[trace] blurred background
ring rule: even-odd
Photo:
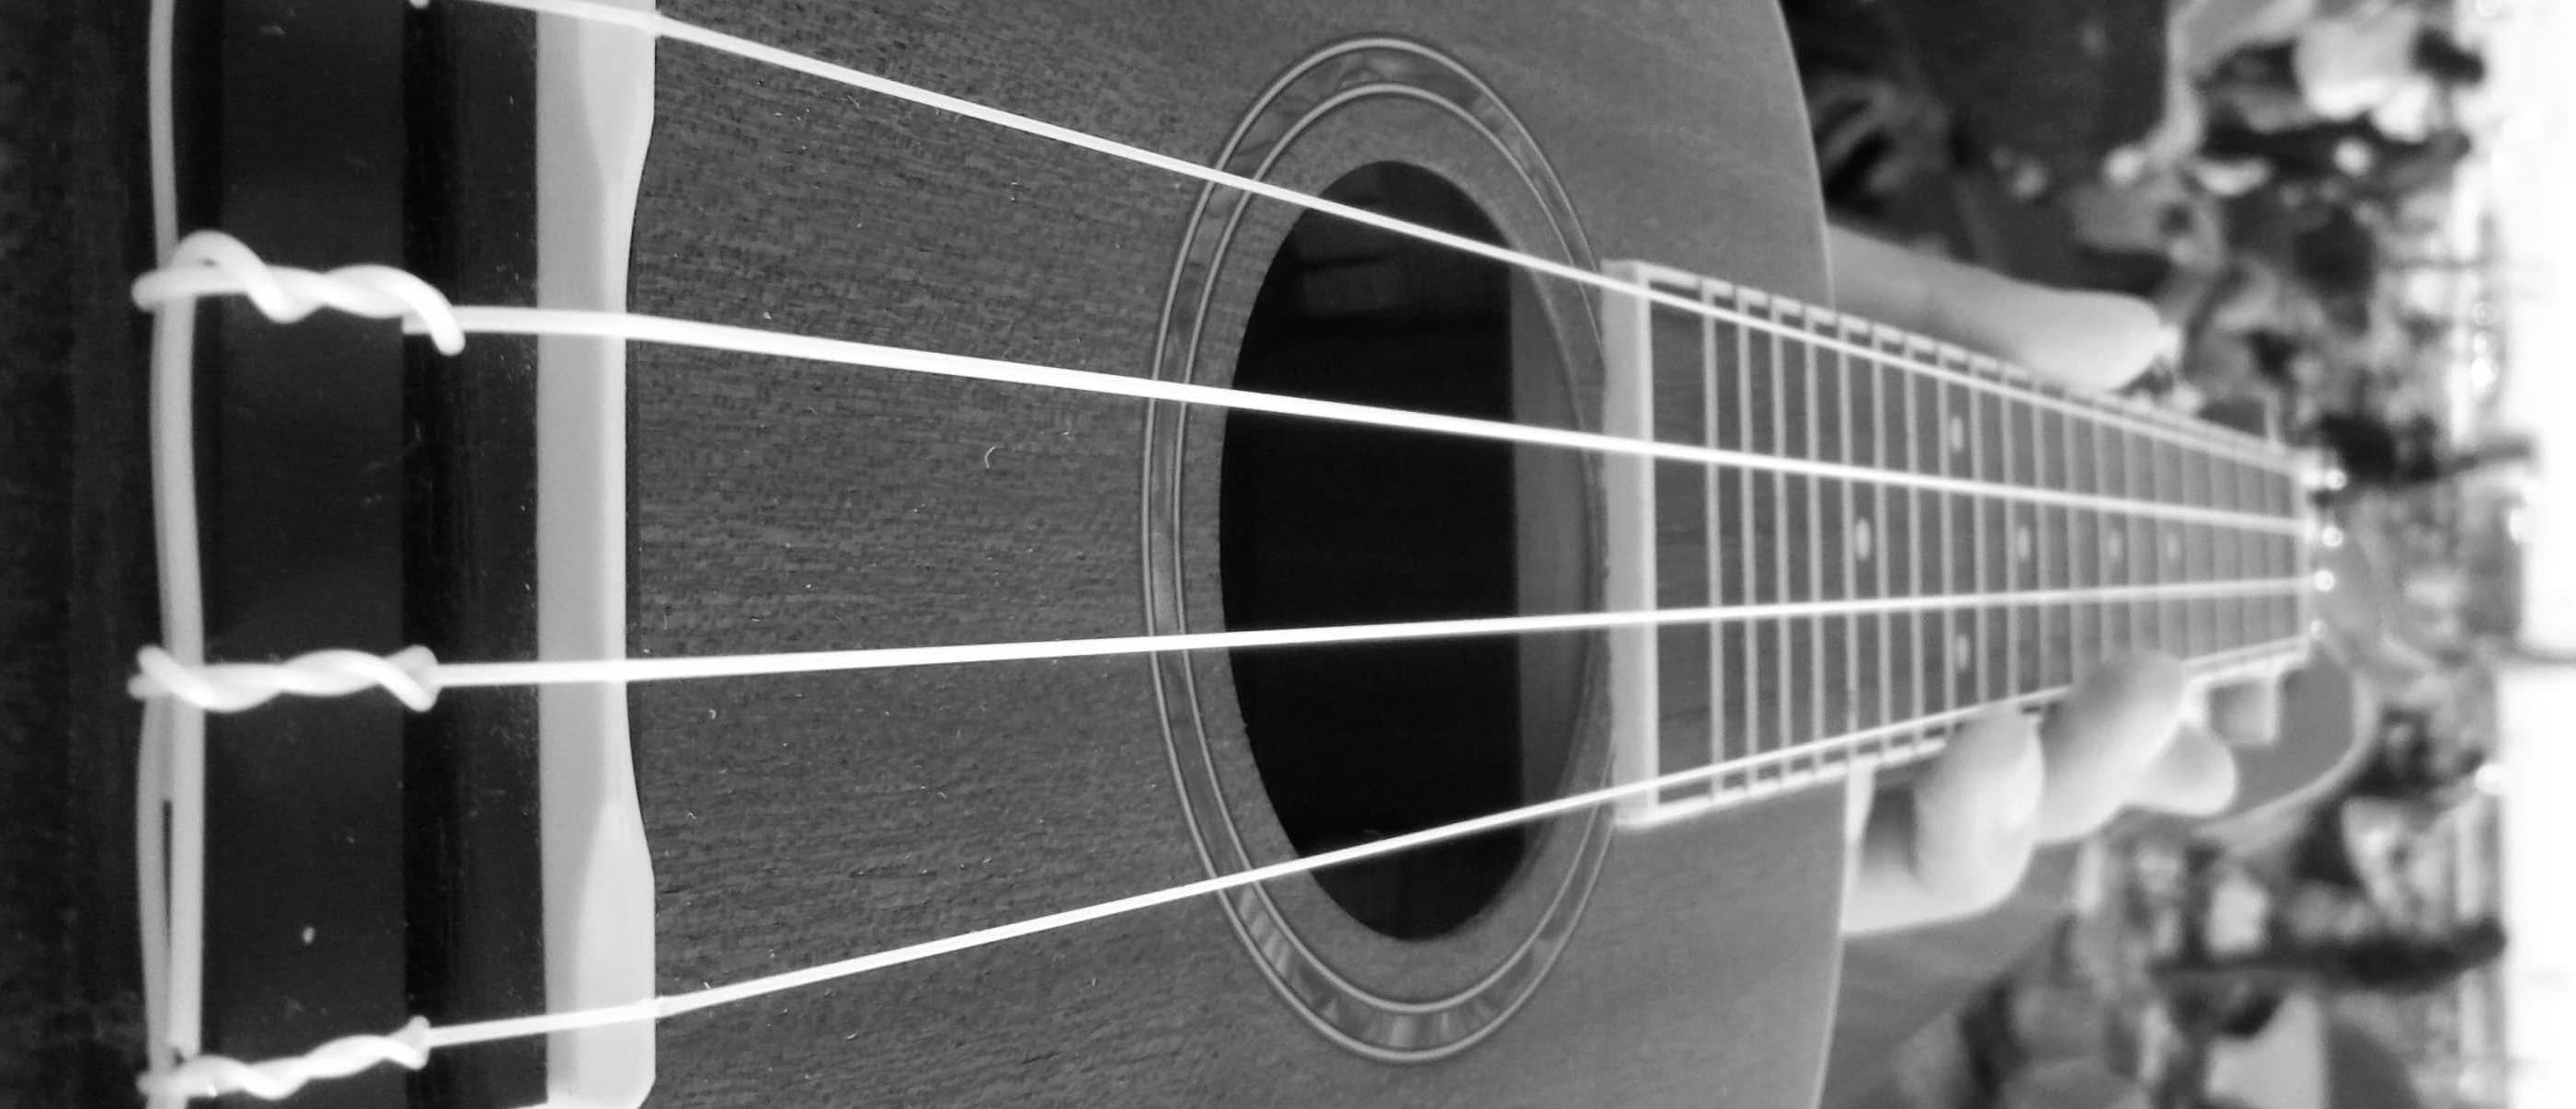
[[[2129,293],[2155,302],[2169,328],[2167,357],[2137,388],[2160,403],[2278,432],[2333,467],[2320,512],[2320,664],[2290,681],[2262,721],[2212,719],[2256,755],[2299,750],[2315,784],[2213,822],[2134,819],[2042,868],[2045,893],[1965,928],[2030,936],[2002,975],[1962,975],[1959,1003],[1893,1037],[1848,1030],[1839,1041],[1829,1106],[2568,1106],[2576,1092],[2576,888],[2553,852],[2576,835],[2576,810],[2556,798],[2576,777],[2565,722],[2576,718],[2576,485],[2553,474],[2575,464],[2576,222],[2564,202],[2576,163],[2576,7],[2555,0],[1789,0],[1831,217],[1845,225],[2039,281]],[[1885,1011],[1875,968],[1940,961],[1937,935],[1884,958],[1855,949],[1845,1009]]]

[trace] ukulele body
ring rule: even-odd
[[[1312,877],[1277,880],[1251,909],[1208,897],[665,1021],[656,1031],[656,1104],[839,1104],[1809,1104],[1818,1085],[1839,947],[1843,790],[1828,788],[1643,831],[1576,816],[1540,826],[1499,892],[1436,936],[1400,938],[1363,925]],[[1283,186],[1320,193],[1358,167],[1392,160],[1431,172],[1468,198],[1512,244],[1582,265],[1634,256],[1826,301],[1804,119],[1776,11],[1755,3],[1077,3],[668,6],[665,14],[1199,162],[1233,150]],[[1229,851],[1261,864],[1298,852],[1265,790],[1288,771],[1256,764],[1226,655],[1134,657],[643,685],[629,691],[637,781],[655,886],[655,967],[665,993],[777,972],[1201,878]],[[631,654],[641,657],[1095,636],[1227,627],[1223,500],[1228,424],[1120,400],[637,344],[628,349]],[[1185,375],[1227,386],[1267,269],[1299,213],[1258,200],[1222,227],[1196,182],[679,44],[665,43],[633,240],[632,311],[1116,373]],[[1353,65],[1427,53],[1474,75],[1532,143],[1517,152],[1441,97],[1375,93],[1317,107],[1272,151],[1236,132],[1303,61],[1376,35],[1391,45]],[[1575,665],[1564,770],[1537,795],[1601,781],[1604,700],[1597,651]],[[1441,760],[1395,751],[1338,766],[1352,798],[1441,790]],[[1551,382],[1576,427],[1601,427],[1599,355],[1574,351]],[[1598,529],[1599,466],[1586,461],[1561,518]],[[1598,599],[1602,544],[1586,535],[1570,589]],[[1570,200],[1571,227],[1528,179],[1531,149]],[[1560,346],[1597,342],[1579,307],[1551,316]],[[1445,478],[1358,469],[1353,482]]]

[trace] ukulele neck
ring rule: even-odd
[[[2305,659],[2310,621],[2309,518],[2299,457],[2276,443],[2118,399],[2076,395],[1993,360],[1840,314],[1660,267],[1622,261],[1611,272],[1667,296],[1611,296],[1603,322],[1608,367],[1605,424],[1612,433],[1704,448],[1696,460],[1619,456],[1606,461],[1608,600],[1613,609],[1703,610],[1706,620],[1614,631],[1610,641],[1612,726],[1624,780],[1681,774],[1693,780],[1628,804],[1622,821],[1644,825],[1844,776],[1857,766],[1906,763],[1931,752],[1950,723],[1996,703],[2045,704],[2091,666],[2130,650],[2165,650],[2209,678],[2278,674]]]

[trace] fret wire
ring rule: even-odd
[[[2151,582],[2155,563],[2152,536],[2146,533],[2151,525],[2147,518],[2135,513],[2126,513],[2122,519],[2124,560],[2133,582],[2140,584]],[[2155,496],[2154,467],[2146,458],[2146,444],[2137,438],[2123,433],[2118,436],[2123,456],[2124,479],[2141,499],[2152,502]],[[2144,604],[2133,602],[2126,606],[2128,613],[2122,650],[2134,652],[2142,649],[2148,641],[2148,627],[2153,615]]]
[[[1988,613],[1980,606],[1960,612],[1960,640],[1954,643],[1951,675],[1953,707],[1989,700],[1985,687],[1988,675],[1999,667],[1987,664],[1992,640],[1985,625]],[[1968,494],[1958,502],[1960,537],[1963,557],[1955,567],[1960,573],[1952,588],[1965,593],[1984,593],[1992,568],[1987,554],[1989,498]],[[1952,462],[1971,478],[1985,471],[1987,446],[1984,440],[1989,421],[1984,410],[1985,396],[1963,392],[1958,401],[1966,428],[1961,449],[1953,453]]]
[[[2153,565],[2151,541],[2143,538],[2143,520],[2134,513],[2123,513],[2120,520],[2122,539],[2120,550],[2124,569],[2131,583],[2145,583]],[[2121,433],[2114,436],[2121,452],[2121,474],[2125,487],[2145,499],[2153,498],[2153,468],[2143,464],[2143,445],[2133,437]],[[2119,649],[2125,652],[2138,650],[2143,642],[2146,615],[2139,604],[2132,602],[2124,606],[2122,636]]]
[[[2011,522],[2006,534],[2007,563],[2017,588],[2034,582],[2039,554],[2040,522],[2035,511],[2025,516],[2025,506],[2009,503],[2005,509]],[[2015,674],[2008,687],[2015,696],[2036,685],[2038,630],[2034,625],[2040,614],[2009,610],[2007,616]],[[2012,424],[2026,426],[2024,433],[2012,437],[2015,445],[2009,459],[2018,478],[2036,487],[2044,487],[2034,457],[2044,431],[2034,406],[2008,406]]]
[[[2124,520],[2124,527],[2129,533],[2126,542],[2127,557],[2134,580],[2141,584],[2152,584],[2157,566],[2151,517],[2130,513]],[[2156,469],[2149,455],[2150,445],[2135,437],[2122,435],[2122,443],[2129,479],[2141,498],[2151,503],[2160,503]],[[2130,604],[2131,613],[2124,650],[2133,652],[2145,649],[2153,642],[2154,605],[2139,600]]]
[[[1786,474],[1773,473],[1773,503],[1779,510],[1773,525],[1774,576],[1777,594],[1785,599],[1794,597],[1789,579],[1788,516],[1788,490]],[[1788,691],[1795,689],[1790,671],[1789,620],[1774,621],[1773,654],[1780,705],[1776,708],[1781,742],[1793,742],[1794,718],[1786,706]],[[1775,330],[1773,338],[1774,356],[1771,367],[1770,415],[1774,447],[1786,452],[1785,404],[1787,347],[1782,336]],[[1765,309],[1775,319],[1779,311],[1776,305]]]
[[[2231,648],[2249,643],[2249,638],[2244,638],[2244,612],[2231,605],[2210,606],[2210,635],[2218,639],[2218,647]],[[2236,538],[2232,538],[2233,527],[2210,527],[2210,574],[2218,577],[2222,551],[2226,551],[2227,571],[2236,571]],[[2210,487],[2226,482],[2226,503],[2243,505],[2235,479],[2240,467],[2231,461],[2216,461],[2210,461]]]
[[[2211,580],[2216,570],[2216,533],[2196,527],[2186,527],[2185,533],[2185,573],[2193,580]],[[2215,608],[2197,601],[2187,603],[2194,653],[2205,653],[2225,645],[2219,628],[2220,614]],[[2185,461],[2191,472],[2190,487],[2194,490],[2200,503],[2216,503],[2220,498],[2220,477],[2210,456],[2194,453]]]
[[[1965,653],[1972,697],[1981,701],[1994,699],[1988,680],[1999,667],[1988,664],[1993,639],[1986,625],[1987,611],[1981,607],[1967,616],[1973,648]],[[1968,507],[1972,579],[1981,593],[1990,583],[1992,569],[1988,555],[1990,543],[1989,497],[1971,497]],[[1967,397],[1968,416],[1969,472],[1982,482],[1992,477],[1986,435],[1985,398],[1981,396]]]
[[[1931,660],[1942,692],[1939,707],[1945,710],[1955,706],[1960,631],[1957,613],[1945,607],[1941,618],[1942,639]],[[1945,384],[1938,387],[1941,418],[1941,446],[1937,453],[1942,473],[1946,476],[1953,474],[1964,439],[1964,414],[1957,411],[1952,388]],[[1944,493],[1941,505],[1941,530],[1945,556],[1940,590],[1945,594],[1957,593],[1961,569],[1957,539],[1960,513],[1956,495]]]
[[[1861,726],[1865,717],[1861,709],[1860,644],[1862,617],[1855,613],[1843,621],[1843,714],[1828,729],[1850,730]],[[1844,577],[1842,596],[1855,599],[1861,596],[1860,569],[1855,548],[1856,521],[1862,516],[1856,504],[1857,490],[1847,484],[1839,490],[1842,569]],[[1856,461],[1861,453],[1853,438],[1851,356],[1837,353],[1835,360],[1839,460],[1846,462]],[[1871,741],[1873,755],[1878,743]]]
[[[2125,579],[2127,568],[2120,557],[2126,530],[2125,520],[2106,510],[2097,512],[2094,525],[2097,579],[2104,583]],[[2096,654],[2097,662],[2107,662],[2119,649],[2118,641],[2125,626],[2123,610],[2113,603],[2096,606],[2098,644]],[[2118,447],[2116,435],[2097,425],[2091,435],[2097,488],[2110,488],[2112,481],[2111,455]]]
[[[1809,685],[1810,713],[1804,733],[1815,735],[1830,734],[1825,719],[1827,705],[1822,620],[1807,620],[1797,623],[1809,645]],[[1811,592],[1820,600],[1825,594],[1822,559],[1824,520],[1821,478],[1809,478],[1806,482],[1808,532],[1807,539],[1808,584]],[[1819,408],[1818,379],[1822,373],[1815,347],[1811,347],[1803,354],[1803,418],[1807,425],[1805,447],[1810,458],[1822,460],[1822,446],[1818,433]]]
[[[2008,588],[2019,590],[2026,586],[2027,562],[2035,550],[2036,535],[2026,538],[2018,506],[2009,504],[2005,508],[2004,556]],[[2034,437],[2039,433],[2034,409],[2007,401],[2004,406],[2005,423],[2014,446],[2006,450],[2009,480],[2037,485],[2036,474],[2023,471],[2023,451],[2020,445],[2032,441],[2009,432],[2026,415],[2030,425],[2024,434]],[[2005,613],[2007,651],[2009,659],[2005,687],[2008,695],[2017,696],[2024,691],[2023,653],[2026,639],[2021,610],[2012,608]]]
[[[1983,608],[1979,613],[1980,659],[1978,687],[1981,699],[1998,700],[2016,694],[2017,666],[2009,612]],[[1986,497],[1979,511],[1984,522],[1979,541],[1982,571],[1979,583],[1981,591],[1994,592],[1999,582],[2010,582],[2013,567],[2010,538],[2013,516],[2010,502]],[[1982,398],[1977,407],[1981,428],[1977,439],[1987,458],[1980,470],[2003,482],[2012,483],[2012,408],[2008,400],[1998,397],[1990,404]]]
[[[1985,699],[1996,700],[2017,695],[2018,664],[2011,612],[1991,609],[1980,612],[1980,628],[1983,639],[1982,659],[1993,660],[1993,665],[1981,667],[1980,692]],[[2014,570],[2012,536],[2015,523],[2014,502],[1990,497],[1983,510],[1988,522],[1980,538],[1980,550],[1985,562],[1979,588],[1985,591],[2008,590]],[[2014,479],[2014,407],[2009,398],[1999,398],[1991,405],[1979,404],[1985,431],[1980,437],[1989,456],[1984,470],[2006,484],[2028,484]]]
[[[2180,502],[2187,494],[2181,459],[2159,442],[2148,447],[2156,473],[2160,502]],[[2180,614],[2176,603],[2158,600],[2155,605],[2157,616],[2156,633],[2146,646],[2161,650],[2177,647],[2188,652],[2188,628],[2177,618]],[[2159,519],[2151,525],[2156,544],[2158,585],[2174,582],[2181,567],[2180,544],[2168,521]]]
[[[2157,528],[2162,559],[2160,564],[2166,581],[2189,580],[2189,529],[2174,528],[2160,521]],[[2161,604],[2164,628],[2157,645],[2168,652],[2188,655],[2196,651],[2189,605]],[[2158,448],[2159,466],[2164,475],[2168,493],[2181,502],[2191,499],[2190,457]]]
[[[2169,503],[2181,498],[2179,471],[2162,443],[2143,443],[2142,447],[2148,459],[2158,503]],[[2153,582],[2158,585],[2170,583],[2174,577],[2176,545],[2163,519],[2154,519],[2146,524],[2153,547]],[[2140,645],[2141,649],[2158,650],[2180,641],[2183,629],[2175,627],[2173,606],[2161,601],[2149,601],[2153,614],[2153,630]]]
[[[2222,610],[2228,613],[2228,640],[2232,643],[2254,643],[2254,623],[2251,605],[2229,605]],[[2252,568],[2246,565],[2244,537],[2235,527],[2229,527],[2222,539],[2228,553],[2228,574],[2243,574]],[[2228,503],[2245,508],[2250,499],[2246,495],[2246,477],[2250,473],[2238,463],[2228,463]]]
[[[1977,556],[1976,503],[1973,497],[1953,496],[1945,506],[1945,522],[1950,538],[1951,554],[1944,588],[1951,596],[1972,593],[1979,578],[1980,562]],[[1966,683],[1968,697],[1973,698],[1974,660],[1983,647],[1976,637],[1976,612],[1950,611],[1948,637],[1944,644],[1942,680],[1947,707],[1956,708],[1963,706],[1962,689]],[[1974,397],[1962,391],[1950,392],[1951,417],[1959,431],[1942,458],[1953,474],[1974,475]]]
[[[2031,568],[2035,580],[2044,588],[2064,587],[2053,572],[2065,555],[2059,548],[2064,528],[2056,509],[2042,508],[2034,523],[2034,551]],[[2059,660],[2066,657],[2053,632],[2070,615],[2062,609],[2042,613],[2035,630],[2038,671],[2033,680],[2042,686],[2054,683]],[[2056,488],[2064,476],[2054,468],[2055,441],[2063,432],[2062,423],[2052,415],[2034,410],[2033,420],[2040,430],[2033,455],[2034,469],[2042,486]]]
[[[1720,762],[1730,759],[1725,674],[1724,628],[1711,631],[1709,670],[1710,760]],[[1719,604],[1725,601],[1722,582],[1724,544],[1722,539],[1719,487],[1726,476],[1724,470],[1712,470],[1703,480],[1706,577],[1711,597]],[[1711,446],[1719,445],[1719,391],[1718,320],[1713,315],[1701,317],[1703,440]],[[1703,304],[1713,301],[1715,292],[1704,287],[1699,291]]]
[[[1984,658],[2001,659],[1998,665],[1981,667],[1980,691],[1986,699],[2001,699],[2017,695],[2018,665],[2011,610],[1988,610],[1981,613],[1981,627],[1985,636]],[[1991,588],[1997,581],[2010,582],[2013,573],[2014,557],[2011,538],[2014,521],[2012,502],[1997,501],[1985,507],[1993,525],[1980,542],[1987,559],[1988,576],[1981,580],[1981,588]],[[2014,450],[2014,407],[2008,398],[1998,398],[1991,407],[1981,402],[1979,409],[1994,440],[1984,444],[1990,458],[1986,469],[2003,481],[2013,482]]]
[[[2261,485],[2254,468],[2241,466],[2237,470],[2240,503],[2251,505],[2262,499]],[[2263,618],[2260,609],[2255,606],[2244,606],[2239,609],[2243,626],[2240,632],[2247,643],[2258,641],[2263,635]],[[2230,529],[2231,541],[2234,547],[2236,565],[2251,571],[2254,565],[2253,545],[2241,531]]]
[[[2106,583],[2127,584],[2129,568],[2124,557],[2127,534],[2126,515],[2109,509],[2096,514],[2095,527],[2100,580]],[[2106,490],[2124,488],[2124,482],[2115,460],[2124,457],[2125,451],[2116,434],[2106,429],[2098,429],[2095,439],[2096,468],[2100,486]],[[2125,648],[2126,626],[2126,608],[2117,604],[2103,604],[2096,609],[2100,617],[2098,657],[2106,661]]]
[[[2082,459],[2090,441],[2088,429],[2081,421],[2069,420],[2060,447],[2069,491],[2081,492],[2086,486],[2087,477]],[[2064,513],[2064,526],[2061,540],[2066,544],[2065,569],[2070,584],[2079,584],[2088,570],[2083,558],[2086,521],[2079,510],[2069,508]],[[2085,654],[2088,642],[2087,633],[2093,621],[2089,606],[2078,605],[2069,610],[2067,644],[2071,673],[2086,672],[2098,663]]]
[[[2239,615],[2241,639],[2249,644],[2262,638],[2262,619],[2258,606],[2234,606]],[[2236,468],[2239,504],[2251,505],[2261,498],[2260,485],[2253,468],[2240,465]],[[2250,573],[2253,569],[2252,546],[2243,532],[2236,529],[2228,529],[2235,565]]]
[[[1736,545],[1736,571],[1747,601],[1759,596],[1759,584],[1754,584],[1754,573],[1761,563],[1754,542],[1754,472],[1736,467],[1736,522],[1742,542]],[[1744,744],[1749,752],[1762,750],[1762,698],[1756,693],[1763,688],[1753,664],[1761,652],[1753,628],[1736,629],[1736,641],[1743,649],[1739,666],[1744,684]],[[1748,327],[1736,333],[1736,445],[1751,449],[1754,442],[1754,332]],[[1749,309],[1740,295],[1735,304]]]
[[[2074,530],[2074,513],[2062,507],[2050,507],[2040,519],[2040,583],[2048,587],[2067,587],[2074,582],[2074,573],[2068,566],[2075,553],[2069,547],[2069,530]],[[2040,621],[2040,653],[2046,666],[2040,666],[2040,684],[2058,683],[2058,674],[2074,674],[2074,610],[2053,610]],[[2066,473],[2066,436],[2072,431],[2068,421],[2053,414],[2042,414],[2051,432],[2040,445],[2040,467],[2054,466],[2049,484],[2061,489],[2074,483],[2074,473]]]
[[[1906,380],[1909,420],[1909,469],[1921,473],[1931,464],[1925,452],[1938,449],[1943,438],[1940,421],[1942,410],[1937,383]],[[1941,616],[1918,612],[1907,616],[1908,666],[1913,695],[1912,718],[1924,718],[1931,709],[1930,681],[1925,673],[1924,646],[1927,626],[1945,625]],[[1924,517],[1929,499],[1921,490],[1908,490],[1911,509],[1908,516],[1909,550],[1915,552],[1910,564],[1910,596],[1923,596],[1923,547]],[[1921,442],[1924,413],[1917,410],[1929,401],[1934,441],[1928,446]],[[1947,560],[1946,542],[1935,557]]]
[[[1744,633],[1748,740],[1758,752],[1769,751],[1769,716],[1779,711],[1754,692],[1761,689],[1760,668],[1766,629],[1758,624],[1749,624]],[[1761,540],[1755,528],[1761,521],[1761,514],[1755,511],[1756,485],[1768,485],[1777,475],[1756,475],[1750,470],[1741,471],[1746,521],[1747,591],[1752,596],[1776,595],[1760,557]],[[1758,421],[1753,398],[1753,374],[1749,369],[1738,376],[1743,393],[1739,413],[1745,445],[1753,445]],[[1769,354],[1763,360],[1762,373],[1767,377],[1776,373],[1779,340],[1776,333],[1767,333],[1758,341]],[[1747,304],[1748,315],[1758,310]]]
[[[2189,496],[2185,459],[2167,444],[2159,443],[2150,447],[2161,501],[2181,502]],[[2191,651],[2186,607],[2178,601],[2157,601],[2157,633],[2149,646],[2156,649]],[[2185,569],[2183,542],[2171,521],[2160,519],[2153,525],[2157,546],[2158,584],[2170,583],[2180,579]]]
[[[2211,558],[2214,575],[2223,575],[2239,571],[2232,529],[2220,529],[2211,533]],[[2243,643],[2241,606],[2219,606],[2212,611],[2214,633],[2222,645],[2233,646]],[[2221,500],[2230,505],[2241,504],[2240,469],[2232,463],[2214,464],[2213,484]]]
[[[2146,572],[2155,564],[2150,551],[2144,551],[2138,538],[2138,514],[2124,511],[2120,518],[2120,574],[2125,574],[2124,582],[2146,582]],[[2115,432],[2111,440],[2120,450],[2120,486],[2143,497],[2154,497],[2154,471],[2138,464],[2138,442],[2124,432]],[[2116,651],[2135,651],[2143,633],[2143,614],[2137,605],[2117,605],[2120,609],[2120,640]]]
[[[1757,667],[1757,637],[1751,627],[1730,627],[1740,647],[1743,713],[1741,738],[1751,751],[1761,750]],[[1754,553],[1753,477],[1751,471],[1741,468],[1736,471],[1735,496],[1740,542],[1737,551],[1739,590],[1748,599],[1758,594],[1752,573],[1758,561]],[[1752,362],[1754,347],[1750,328],[1739,328],[1736,336],[1737,444],[1744,447],[1752,443]],[[1744,307],[1738,296],[1737,307]]]
[[[2128,520],[2128,557],[2137,581],[2144,586],[2158,583],[2160,564],[2157,556],[2153,517],[2132,512]],[[2162,495],[2158,469],[2152,456],[2153,445],[2140,437],[2123,435],[2123,443],[2143,501],[2160,504]],[[2157,641],[2156,607],[2142,595],[2142,599],[2132,603],[2133,612],[2126,649],[2133,652],[2151,649]]]
[[[1915,561],[1910,596],[1932,595],[1946,589],[1948,548],[1941,526],[1942,496],[1936,492],[1922,492],[1909,498],[1913,510],[1909,518]],[[1947,638],[1946,618],[1938,612],[1917,612],[1907,620],[1907,668],[1914,689],[1916,718],[1926,716],[1940,707],[1929,661],[1937,655],[1938,642]],[[1918,377],[1908,382],[1909,414],[1916,421],[1914,451],[1909,461],[1916,473],[1937,474],[1946,439],[1940,386],[1936,380]]]
[[[1893,371],[1873,360],[1867,365],[1873,382],[1871,387],[1874,460],[1881,466],[1889,466],[1890,445],[1887,418],[1887,382]],[[1892,537],[1887,530],[1887,489],[1883,483],[1872,483],[1874,532],[1880,539],[1875,565],[1876,597],[1883,601],[1888,597]],[[1893,719],[1891,616],[1880,614],[1873,617],[1878,639],[1879,705],[1877,724],[1884,725]]]
[[[2193,580],[2209,580],[2215,573],[2215,537],[2196,525],[2185,527],[2185,573]],[[2186,602],[2194,654],[2205,653],[2222,645],[2217,627],[2218,613],[2204,601]],[[2192,476],[2190,485],[2199,503],[2210,503],[2215,500],[2218,480],[2213,456],[2197,453],[2185,460]]]
[[[2041,588],[2052,585],[2047,573],[2052,559],[2049,510],[2042,505],[2015,509],[2029,514],[2017,527],[2015,538],[2017,563],[2026,581]],[[2034,688],[2047,684],[2052,653],[2048,633],[2055,618],[2063,618],[2061,612],[2043,611],[2034,614],[2021,629],[2021,647],[2016,656],[2023,659],[2024,678]],[[2052,485],[2046,449],[2052,426],[2039,408],[2026,408],[2031,427],[2030,449],[2020,454],[2032,482],[2046,489]]]

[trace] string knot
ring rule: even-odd
[[[385,690],[414,711],[427,711],[436,700],[435,656],[427,647],[414,646],[383,657],[354,650],[323,650],[272,663],[186,664],[155,645],[138,652],[138,673],[129,683],[129,692],[137,698],[172,697],[211,712],[240,712],[286,694],[313,697],[345,696],[373,688]]]
[[[179,242],[164,266],[138,277],[132,289],[136,305],[150,311],[211,296],[242,295],[267,318],[278,323],[294,323],[325,307],[362,317],[403,320],[407,329],[425,332],[443,354],[460,353],[465,336],[449,301],[427,282],[399,268],[373,264],[348,265],[323,272],[269,265],[238,239],[219,230],[198,230]]]
[[[170,1069],[146,1073],[138,1079],[138,1088],[157,1101],[218,1096],[240,1093],[271,1101],[284,1099],[315,1079],[347,1077],[388,1062],[416,1071],[425,1065],[429,1052],[429,1027],[426,1019],[415,1017],[391,1035],[356,1035],[329,1041],[300,1056],[250,1063],[219,1055],[198,1055]]]

